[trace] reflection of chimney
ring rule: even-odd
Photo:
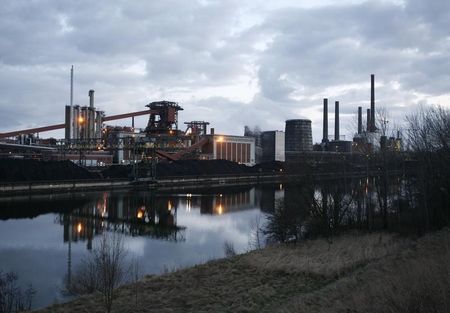
[[[89,104],[90,108],[94,108],[94,90],[89,90]]]
[[[340,136],[339,135],[339,101],[335,101],[335,141],[338,141]]]
[[[362,132],[362,108],[360,105],[358,108],[358,134],[361,134]]]
[[[328,142],[328,99],[326,98],[324,99],[323,100],[323,136],[322,143]]]
[[[375,81],[375,75],[373,74],[371,74],[371,108],[370,106],[371,113],[370,122],[371,128],[370,126],[370,131],[373,132],[375,131],[375,85],[374,87]]]
[[[370,128],[371,124],[370,119],[371,114],[371,110],[369,109],[367,109],[367,121],[366,132],[370,132]]]

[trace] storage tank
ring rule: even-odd
[[[286,121],[285,132],[285,149],[286,153],[293,152],[312,151],[312,141],[311,120],[303,119],[293,119]]]

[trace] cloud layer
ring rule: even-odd
[[[180,113],[180,121],[207,120],[221,133],[242,134],[244,125],[259,125],[263,130],[284,129],[284,120],[292,118],[308,118],[312,120],[314,141],[320,141],[322,97],[341,101],[342,132],[351,135],[357,105],[368,106],[370,91],[370,74],[375,72],[377,81],[377,105],[388,107],[390,120],[399,122],[418,104],[439,104],[449,107],[450,59],[450,2],[442,0],[426,2],[420,0],[398,1],[340,1],[338,6],[332,1],[280,1],[271,4],[264,1],[192,1],[135,1],[132,5],[125,1],[89,1],[63,2],[55,0],[25,1],[18,0],[1,3],[0,9],[0,132],[63,122],[64,106],[69,103],[69,74],[71,65],[75,65],[75,103],[86,104],[88,89],[96,89],[96,106],[110,114],[139,110],[149,102],[163,99],[178,101],[186,109]],[[141,119],[139,126],[144,127],[145,119]],[[330,113],[330,130],[333,117]]]

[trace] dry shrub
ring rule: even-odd
[[[388,288],[384,290],[387,311],[391,313],[423,313],[450,312],[450,239],[443,237],[438,233],[435,241],[430,241],[428,237],[421,241],[417,250],[418,257],[410,260],[401,266],[389,279]]]
[[[402,247],[407,246],[409,241],[405,239],[399,238],[391,234],[379,233],[374,234],[350,234],[336,237],[332,242],[324,239],[306,241],[291,245],[272,246],[262,251],[257,251],[245,256],[250,264],[263,269],[278,270],[293,272],[302,272],[308,274],[319,275],[329,277],[338,277],[349,271],[370,261],[382,258],[397,251]]]

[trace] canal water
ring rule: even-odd
[[[76,268],[81,262],[99,242],[103,233],[115,233],[121,236],[129,256],[138,260],[140,274],[157,274],[223,257],[225,256],[225,243],[232,245],[238,254],[255,248],[254,235],[257,228],[264,224],[267,212],[273,211],[276,200],[284,196],[283,185],[277,184],[269,186],[209,189],[190,191],[159,192],[155,191],[118,191],[96,192],[4,198],[0,199],[0,271],[17,273],[19,285],[24,289],[30,283],[37,292],[33,300],[33,307],[37,308],[68,300],[62,294],[65,279],[74,273]]]
[[[363,177],[349,180],[345,178],[320,181],[311,180],[283,185],[277,184],[174,191],[140,191],[136,190],[80,193],[0,198],[0,271],[17,273],[20,285],[24,289],[30,283],[37,292],[33,303],[35,308],[67,300],[62,293],[66,279],[76,275],[78,266],[100,242],[103,234],[117,234],[122,238],[129,257],[138,260],[140,274],[157,274],[224,257],[228,246],[232,246],[237,254],[245,252],[269,242],[297,241],[318,236],[332,236],[348,229],[372,230],[379,229],[421,234],[430,229],[430,225],[440,226],[429,218],[431,212],[425,212],[417,199],[419,194],[409,180],[392,176],[383,178]]]

